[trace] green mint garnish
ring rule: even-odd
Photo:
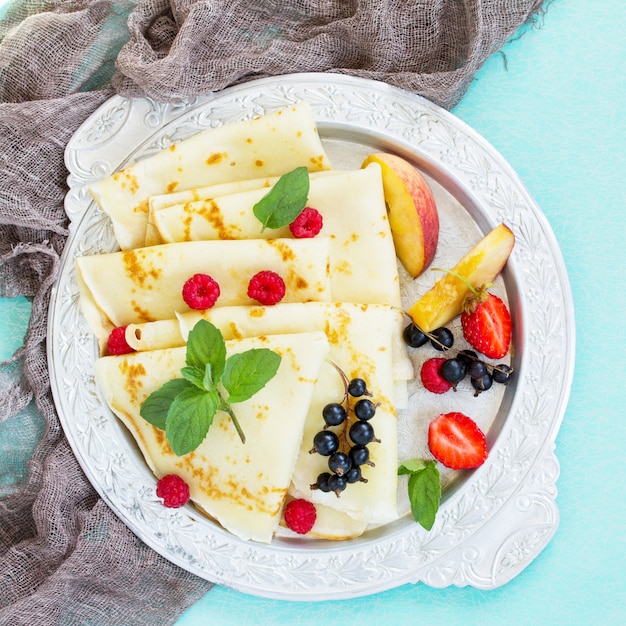
[[[309,176],[307,167],[298,167],[282,176],[278,180],[269,192],[254,205],[253,212],[262,225],[261,233],[267,228],[276,229],[289,225],[305,208],[309,192]]]
[[[414,459],[400,464],[397,475],[408,475],[408,494],[412,513],[414,518],[422,527],[428,531],[432,529],[439,506],[441,495],[441,481],[440,474],[435,461],[418,459]]]
[[[282,358],[275,352],[266,348],[253,349],[226,357],[226,346],[221,332],[212,324],[205,320],[200,320],[189,333],[186,351],[186,366],[181,369],[182,378],[172,379],[147,397],[140,409],[140,415],[152,425],[164,431],[173,452],[178,456],[182,456],[196,449],[205,438],[218,410],[228,413],[241,439],[245,444],[245,437],[231,405],[248,399],[264,387],[275,376]],[[224,398],[222,390],[227,392],[228,396]]]
[[[222,378],[222,384],[230,394],[228,399],[231,404],[243,401],[251,397],[264,387],[275,374],[280,363],[280,357],[273,351],[266,349],[253,349],[242,353],[232,355],[227,361]]]

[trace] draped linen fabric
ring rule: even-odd
[[[64,437],[51,395],[46,356],[47,307],[69,228],[62,201],[67,190],[63,150],[74,132],[95,109],[114,93],[168,102],[214,91],[256,78],[298,72],[337,72],[383,81],[419,94],[450,110],[461,98],[481,65],[526,23],[536,20],[544,8],[539,0],[169,0],[13,0],[0,22],[0,298],[21,296],[31,301],[31,316],[23,346],[0,366],[0,438],[4,449],[12,450],[14,432],[32,444],[28,462],[0,463],[0,625],[170,624],[213,585],[168,562],[135,537],[98,496],[86,478]]]

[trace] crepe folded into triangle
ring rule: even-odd
[[[328,236],[330,240],[330,268],[331,290],[335,299],[343,302],[380,303],[400,307],[400,291],[396,255],[386,209],[380,166],[374,162],[364,169],[339,171],[311,178],[307,206],[314,208],[323,216],[323,227],[318,236]],[[222,189],[205,190],[203,199],[167,204],[167,196],[156,198],[151,213],[151,219],[165,243],[204,240],[225,240],[292,237],[289,227],[261,230],[259,221],[253,211],[254,206],[268,193],[267,182],[273,185],[276,179],[259,182],[262,186],[233,193],[221,193]]]
[[[188,242],[162,245],[76,258],[78,283],[81,294],[81,305],[88,323],[103,344],[111,328],[136,323],[174,318],[176,313],[190,310],[182,296],[183,284],[196,273],[208,273],[220,286],[221,293],[215,306],[247,305],[256,303],[247,294],[248,281],[259,271],[270,270],[279,274],[285,283],[284,302],[329,301],[331,297],[329,278],[329,237],[317,237],[313,239],[292,239]]]
[[[369,526],[384,524],[397,519],[397,483],[398,447],[397,414],[394,404],[393,336],[396,331],[397,311],[386,307],[338,308],[333,317],[329,318],[327,332],[330,348],[329,358],[322,366],[305,424],[300,453],[292,478],[290,496],[304,499],[329,507]],[[336,369],[340,369],[348,379],[359,377],[366,381],[371,400],[377,405],[375,415],[370,421],[378,441],[367,445],[374,466],[362,466],[362,476],[367,482],[350,483],[339,497],[334,493],[312,488],[319,474],[328,471],[328,457],[312,452],[314,435],[325,427],[322,411],[326,403],[341,402],[346,391],[344,384]],[[343,426],[331,428],[338,433],[340,441],[344,441]],[[347,435],[344,452],[349,449],[351,443]]]
[[[155,243],[147,233],[149,196],[218,183],[252,179],[268,176],[279,176],[298,166],[305,166],[311,171],[330,169],[330,163],[319,137],[310,105],[305,101],[250,120],[240,121],[205,130],[139,161],[92,185],[88,191],[102,210],[111,218],[116,239],[123,250]]]
[[[267,191],[278,180],[279,176],[269,176],[253,179],[248,179],[221,183],[162,194],[156,194],[149,197],[149,226],[153,228],[157,239],[156,243],[163,243],[158,230],[153,222],[153,216],[155,212],[178,205],[206,201],[223,196],[236,194],[248,191],[263,189]],[[330,170],[309,172],[310,181],[319,177],[330,176],[341,173],[345,170]]]
[[[406,382],[414,377],[413,364],[408,356],[402,336],[404,317],[401,311],[385,305],[359,305],[351,303],[328,302],[280,303],[273,306],[229,306],[200,311],[191,311],[177,315],[177,319],[163,320],[142,324],[129,324],[126,330],[126,341],[134,350],[141,351],[159,349],[184,345],[189,332],[199,319],[206,319],[219,328],[226,339],[249,337],[287,333],[295,333],[319,330],[329,333],[345,332],[344,328],[337,328],[336,320],[341,317],[358,316],[369,316],[373,326],[383,323],[388,325],[391,338],[392,372],[394,383],[394,406],[402,409],[406,404]]]
[[[294,334],[227,341],[227,355],[254,348],[268,348],[280,354],[282,358],[276,375],[249,400],[231,405],[247,438],[243,443],[226,413],[218,411],[205,439],[195,451],[179,457],[173,453],[163,432],[140,417],[141,405],[147,396],[172,378],[180,377],[180,370],[185,364],[185,348],[175,348],[99,358],[95,365],[96,380],[106,403],[125,425],[133,436],[148,465],[157,477],[175,473],[185,480],[189,486],[192,503],[240,539],[270,542],[279,524],[283,506],[299,450],[304,425],[320,368],[328,353],[328,342],[323,332]]]
[[[304,429],[303,441],[290,492],[293,497],[302,497],[351,517],[342,521],[341,515],[329,514],[320,517],[320,525],[311,534],[328,538],[345,537],[356,532],[353,520],[361,523],[355,526],[363,531],[368,525],[385,523],[396,518],[397,476],[397,424],[396,409],[402,405],[407,380],[413,376],[413,369],[401,338],[402,312],[384,305],[357,305],[350,303],[311,303],[281,304],[269,307],[226,307],[182,314],[173,321],[127,327],[128,341],[144,348],[165,343],[165,337],[177,344],[184,343],[189,332],[200,319],[206,319],[220,329],[226,339],[301,332],[305,330],[322,330],[328,338],[330,349],[327,361],[321,366]],[[338,499],[334,493],[324,493],[310,488],[320,472],[327,471],[327,457],[309,453],[314,435],[324,427],[322,410],[327,403],[341,401],[346,392],[337,366],[349,377],[365,378],[374,402],[378,404],[376,414],[371,422],[381,443],[370,444],[370,454],[375,467],[363,467],[363,475],[369,482],[350,485]]]

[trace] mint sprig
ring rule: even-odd
[[[289,225],[305,208],[308,198],[310,183],[307,167],[301,166],[281,176],[269,192],[254,205],[253,212],[262,225],[261,233],[267,228],[276,229]]]
[[[186,365],[181,370],[181,378],[171,379],[147,397],[140,409],[140,415],[148,422],[163,431],[175,455],[182,456],[196,449],[205,438],[218,410],[226,412],[230,417],[241,439],[245,444],[245,436],[231,405],[248,399],[263,388],[275,376],[281,361],[281,356],[275,352],[266,348],[253,349],[226,357],[226,346],[221,332],[212,323],[201,319],[189,333],[186,351]],[[224,398],[223,389],[229,394]]]
[[[398,469],[398,475],[408,475],[408,494],[412,513],[415,520],[426,530],[431,530],[434,524],[441,497],[441,477],[435,461],[419,459],[412,460],[401,463]]]

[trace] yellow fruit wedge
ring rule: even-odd
[[[438,211],[432,191],[428,183],[418,170],[410,163],[397,155],[386,153],[376,153],[368,156],[361,167],[366,167],[372,163],[380,164],[385,199],[389,216],[389,223],[397,256],[412,277],[417,277],[429,266],[435,255],[438,243],[440,225]]]
[[[476,289],[494,280],[501,271],[509,257],[515,242],[515,237],[506,225],[500,224],[483,237],[457,264],[451,271],[464,278]],[[470,291],[467,285],[454,275],[446,273],[436,281],[432,288],[411,306],[408,311],[415,324],[424,332],[430,332],[437,328],[445,325],[461,313],[464,300]]]

